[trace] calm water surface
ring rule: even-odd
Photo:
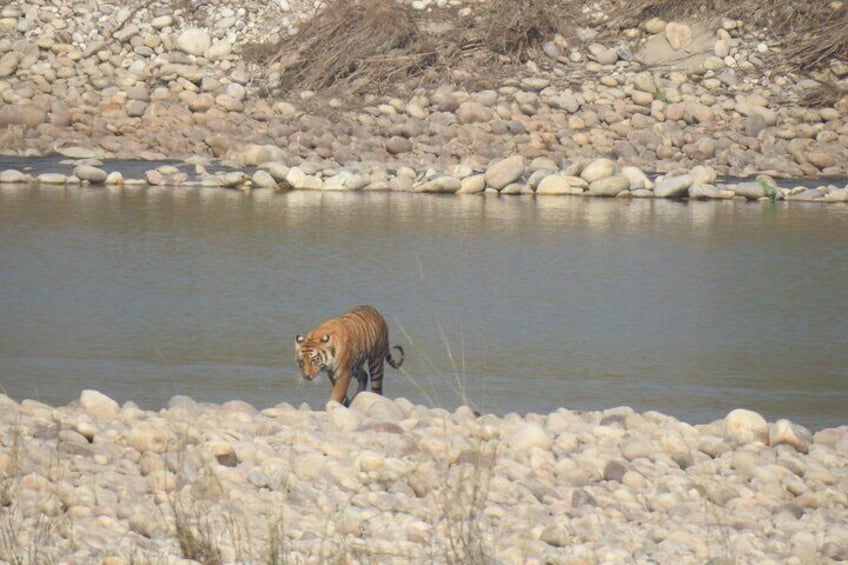
[[[484,411],[544,413],[562,407],[583,410],[628,405],[639,411],[658,410],[693,423],[709,421],[740,405],[758,410],[771,421],[784,416],[815,429],[848,423],[848,206],[785,205],[567,198],[447,197],[407,194],[240,193],[198,188],[108,189],[22,188],[0,187],[0,385],[9,396],[65,405],[87,387],[155,410],[180,393],[202,401],[245,400],[261,408],[284,402],[321,408],[329,394],[329,384],[300,382],[293,356],[294,336],[360,302],[376,305],[389,319],[391,337],[408,351],[403,373],[387,368],[386,394],[451,409],[465,400]]]

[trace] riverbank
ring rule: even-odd
[[[300,2],[192,5],[168,1],[150,1],[132,8],[104,3],[7,4],[0,12],[0,96],[0,146],[5,154],[22,156],[63,155],[70,161],[65,172],[4,171],[0,182],[178,185],[187,183],[243,189],[388,190],[452,193],[543,194],[714,199],[790,199],[844,202],[848,196],[844,179],[848,176],[848,100],[839,89],[848,88],[848,65],[836,54],[809,72],[801,73],[781,63],[791,47],[772,29],[741,18],[682,15],[680,22],[639,14],[632,22],[615,24],[603,3],[584,8],[569,33],[554,29],[517,59],[488,52],[484,67],[465,58],[436,82],[416,86],[415,77],[406,77],[387,95],[345,83],[336,90],[283,89],[298,62],[271,49],[325,15]],[[485,4],[451,2],[450,13],[427,1],[412,3],[386,21],[391,27],[410,14],[418,14],[416,35],[441,45],[487,18]],[[103,159],[179,159],[185,166],[153,167],[140,176],[105,170]],[[776,178],[824,179],[815,187],[777,185]],[[725,177],[757,178],[756,182],[722,183]],[[462,44],[463,51],[479,52],[485,44]],[[832,18],[840,22],[845,8],[836,6]],[[810,91],[830,92],[832,96],[809,96]],[[444,17],[455,14],[462,26]]]
[[[187,397],[175,397],[163,411],[144,411],[129,401],[123,405],[89,389],[74,403],[58,407],[0,396],[0,532],[0,558],[13,562],[134,563],[244,562],[261,563],[364,562],[409,563],[554,563],[711,562],[804,563],[848,560],[848,426],[812,433],[786,420],[768,423],[757,413],[737,409],[713,424],[692,426],[656,412],[637,413],[626,407],[582,413],[561,409],[546,415],[477,416],[465,406],[450,412],[362,393],[349,409],[333,403],[321,412],[284,404],[259,411],[239,400],[219,405],[197,403]]]

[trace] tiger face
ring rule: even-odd
[[[331,337],[327,332],[319,337],[311,335],[307,336],[299,335],[296,338],[296,360],[301,371],[302,377],[306,380],[311,381],[317,378],[321,372],[332,373],[332,346],[330,345]]]

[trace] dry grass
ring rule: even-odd
[[[694,18],[711,18],[727,17],[741,20],[747,25],[766,30],[769,37],[787,47],[781,55],[782,64],[793,70],[807,71],[824,67],[831,58],[848,58],[848,6],[844,3],[814,2],[810,1],[792,2],[783,2],[779,0],[748,0],[740,3],[729,0],[700,0],[693,2],[682,2],[675,0],[623,0],[614,23],[622,27],[632,26],[651,17],[657,17],[667,20],[682,20]]]
[[[802,71],[824,67],[831,57],[848,58],[848,7],[824,2],[781,2],[777,0],[700,0],[688,3],[671,0],[600,0],[600,5],[582,0],[493,0],[483,3],[421,11],[394,0],[328,0],[294,35],[275,42],[250,44],[244,48],[245,59],[275,71],[262,90],[270,95],[288,97],[310,90],[320,95],[316,101],[333,96],[353,106],[362,95],[405,95],[417,88],[451,84],[475,88],[491,88],[523,71],[522,63],[546,61],[540,46],[561,36],[574,43],[578,26],[601,28],[602,35],[621,39],[617,30],[633,27],[653,16],[669,20],[730,17],[742,20],[748,26],[764,29],[769,37],[786,46],[775,63]],[[599,9],[605,16],[595,21]]]
[[[437,8],[427,11],[414,10],[409,5],[391,0],[331,0],[292,36],[275,43],[261,43],[247,46],[244,53],[247,60],[268,66],[278,64],[282,67],[280,82],[268,90],[285,95],[305,91],[345,93],[349,95],[403,93],[424,85],[429,86],[479,78],[482,73],[490,83],[515,72],[509,65],[526,61],[540,45],[573,24],[569,0],[498,0],[463,11],[457,8]]]

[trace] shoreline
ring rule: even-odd
[[[15,2],[0,9],[0,27],[7,35],[0,43],[0,143],[6,156],[35,157],[58,154],[71,161],[71,171],[31,176],[20,170],[3,171],[0,182],[60,184],[178,186],[187,183],[244,190],[385,190],[436,193],[581,195],[642,198],[848,201],[848,95],[848,63],[835,56],[803,74],[786,66],[791,48],[779,34],[756,23],[730,17],[665,19],[645,16],[630,23],[613,25],[603,3],[586,7],[574,35],[554,34],[531,50],[522,62],[505,59],[491,76],[469,81],[476,68],[467,61],[444,76],[444,84],[417,86],[415,80],[401,81],[396,92],[381,94],[346,90],[280,90],[293,63],[282,56],[264,60],[255,53],[297,33],[320,15],[306,2],[189,5],[156,0],[133,9],[103,3],[82,14],[70,2],[41,7]],[[420,33],[439,43],[462,31],[452,23],[429,24],[443,16],[437,3],[419,0],[404,6],[402,16],[415,16]],[[151,167],[140,175],[105,170],[104,162],[115,159],[178,160],[181,166]],[[477,2],[449,2],[464,23],[478,25],[486,13]],[[824,84],[836,89],[830,100],[806,96]],[[805,179],[804,186],[785,186],[780,179]],[[752,182],[724,183],[717,178],[751,178]]]
[[[241,400],[209,405],[178,395],[161,411],[140,410],[132,401],[121,405],[99,392],[85,389],[78,400],[62,407],[0,397],[0,485],[7,501],[0,510],[0,530],[38,562],[61,556],[78,562],[127,563],[186,563],[208,559],[261,563],[332,560],[455,563],[494,558],[500,562],[603,563],[732,561],[771,563],[846,560],[848,552],[848,425],[812,433],[784,419],[768,423],[758,414],[741,408],[710,424],[693,426],[656,412],[637,413],[626,406],[585,413],[562,408],[549,414],[476,415],[465,405],[452,412],[361,392],[349,409],[333,402],[319,412],[283,404],[259,411]],[[0,541],[0,559],[10,559],[10,543]]]
[[[90,158],[67,158],[60,155],[46,155],[35,158],[3,159],[6,164],[18,160],[32,163],[20,168],[0,168],[0,186],[103,187],[113,189],[125,187],[220,188],[250,193],[256,190],[272,190],[278,193],[299,190],[326,192],[401,192],[408,193],[533,196],[578,196],[612,198],[652,198],[701,201],[718,200],[759,201],[763,202],[788,201],[830,203],[848,203],[848,179],[777,179],[763,174],[753,178],[720,179],[713,168],[699,166],[679,175],[662,175],[652,178],[638,168],[618,165],[610,159],[599,158],[586,162],[578,174],[576,170],[558,171],[551,160],[537,159],[528,163],[519,155],[494,162],[487,168],[465,169],[454,174],[420,173],[406,166],[396,171],[375,164],[340,167],[310,163],[289,167],[282,161],[263,162],[251,167],[241,167],[234,163],[202,161],[207,165],[199,164],[197,159],[162,161],[117,159],[112,161]]]

